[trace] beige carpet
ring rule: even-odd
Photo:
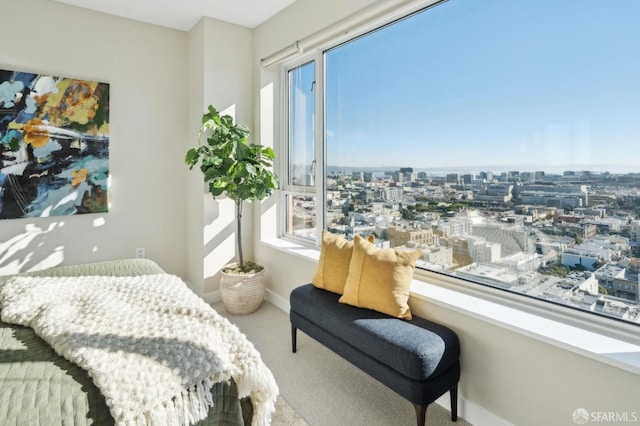
[[[285,401],[280,395],[276,402],[276,410],[272,418],[272,426],[308,426],[308,423]]]
[[[280,390],[280,401],[272,425],[291,425],[332,426],[338,425],[361,426],[416,426],[415,412],[412,404],[302,332],[298,332],[298,351],[294,355],[291,350],[289,318],[287,314],[266,301],[257,312],[247,315],[231,315],[226,312],[222,303],[217,303],[212,306],[221,314],[237,325],[260,352],[264,361],[274,374]],[[428,407],[426,424],[430,426],[464,426],[470,424],[460,418],[457,423],[451,422],[450,413],[436,403]]]

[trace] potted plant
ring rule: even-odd
[[[214,198],[225,195],[235,202],[237,231],[237,249],[238,261],[223,267],[220,289],[225,308],[232,313],[249,313],[258,309],[264,297],[265,288],[264,279],[264,267],[251,261],[245,262],[242,245],[242,229],[241,222],[243,205],[245,201],[261,200],[269,196],[279,185],[278,177],[271,170],[275,156],[272,148],[256,144],[251,144],[247,141],[250,131],[247,127],[236,124],[230,115],[221,116],[213,106],[209,106],[207,111],[203,116],[198,135],[198,146],[188,150],[184,160],[191,170],[198,164],[210,192]],[[201,140],[206,133],[206,144]]]

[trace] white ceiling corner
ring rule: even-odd
[[[209,17],[250,28],[255,28],[291,4],[296,0],[53,0],[58,2],[112,15],[118,16],[180,30],[188,31],[203,17]]]

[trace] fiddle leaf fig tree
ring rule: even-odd
[[[221,116],[212,105],[202,117],[202,123],[198,135],[198,146],[188,150],[184,160],[191,170],[198,164],[210,193],[215,197],[225,195],[234,201],[236,209],[238,263],[239,273],[250,273],[257,266],[252,262],[245,263],[243,254],[241,228],[242,209],[244,201],[262,200],[270,195],[279,185],[278,177],[271,170],[275,156],[272,148],[248,143],[247,138],[251,132],[248,128],[234,123],[232,117],[228,115]],[[203,144],[203,135],[206,135],[206,140]]]

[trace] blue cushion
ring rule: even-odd
[[[449,328],[416,316],[411,320],[402,320],[373,311],[339,303],[339,295],[317,288],[310,283],[294,289],[290,296],[291,311],[295,312],[350,345],[356,348],[408,378],[419,381],[425,381],[437,376],[458,362],[460,349],[457,335]]]

